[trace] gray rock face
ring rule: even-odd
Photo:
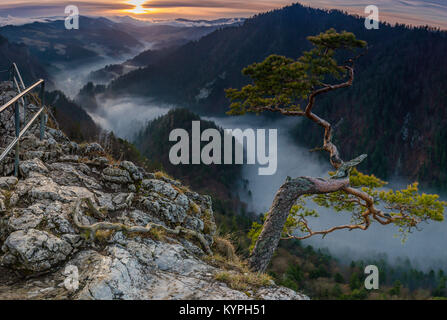
[[[18,179],[15,177],[0,177],[0,188],[5,189],[9,189],[16,185],[18,183]]]
[[[20,172],[24,177],[28,177],[31,173],[35,172],[44,174],[49,172],[48,171],[47,167],[43,164],[43,162],[37,158],[34,159],[20,162],[19,166]]]
[[[87,145],[86,146],[83,151],[85,155],[100,154],[104,154],[104,150],[100,144],[96,143],[92,143]]]
[[[71,263],[79,268],[81,276],[81,284],[85,276],[95,279],[89,282],[82,290],[78,292],[76,298],[81,299],[97,299],[101,300],[120,299],[158,299],[162,300],[169,299],[206,299],[213,300],[230,299],[246,300],[251,298],[245,293],[228,288],[226,284],[214,280],[214,274],[219,270],[208,265],[190,253],[182,246],[148,240],[141,243],[131,241],[127,242],[125,247],[117,245],[108,247],[106,256],[93,251],[85,252],[76,256]],[[308,298],[289,289],[274,286],[261,289],[257,293],[257,297],[261,299],[306,299]],[[94,268],[88,266],[87,261],[97,261]]]
[[[66,241],[56,237],[46,232],[34,229],[30,229],[26,231],[21,230],[11,233],[6,240],[2,248],[5,253],[2,259],[2,263],[5,265],[19,265],[18,269],[26,269],[30,271],[39,272],[47,270],[60,262],[65,260],[72,250],[71,245]]]
[[[143,179],[143,173],[139,170],[137,166],[135,166],[132,162],[128,161],[123,161],[120,163],[120,167],[125,170],[128,171],[134,181],[138,181]]]
[[[206,262],[205,256],[213,242],[216,229],[210,197],[191,192],[178,182],[146,172],[128,160],[112,165],[107,158],[102,147],[96,143],[80,146],[72,142],[59,130],[47,128],[43,142],[38,139],[38,126],[34,126],[21,142],[20,180],[6,175],[10,167],[10,162],[0,163],[0,169],[4,176],[0,176],[0,298],[36,299],[249,299],[254,297],[262,299],[303,299],[308,298],[291,290],[272,285],[261,289],[251,295],[230,288],[224,283],[215,280],[216,274],[222,271]],[[131,227],[147,228],[148,224],[157,224],[150,232],[131,233],[120,231],[100,230],[95,232],[87,229],[96,222]],[[67,278],[67,271],[75,268],[78,276],[78,287],[69,288],[63,283]],[[33,276],[7,286],[2,285],[2,277],[10,278],[17,273]],[[0,148],[7,137],[11,128],[0,120]],[[90,199],[79,206],[79,213],[76,209],[80,199]],[[177,233],[173,230],[187,230],[191,234]],[[6,97],[7,93],[0,96],[0,101]]]

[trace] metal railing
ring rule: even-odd
[[[14,106],[15,132],[15,137],[12,142],[8,145],[0,156],[0,163],[9,154],[15,146],[15,159],[14,174],[17,178],[19,170],[20,139],[27,131],[38,117],[40,116],[40,140],[42,140],[44,136],[45,126],[45,102],[44,98],[45,92],[45,81],[41,79],[37,81],[32,85],[26,88],[16,64],[13,62],[11,69],[11,80],[18,90],[18,94],[7,102],[2,106],[0,106],[0,113],[10,107]],[[24,123],[26,120],[26,113],[27,105],[25,99],[30,95],[38,105],[39,103],[32,94],[32,90],[39,86],[40,86],[40,107],[30,120],[25,124],[22,130],[20,124],[20,110],[19,103],[21,103],[24,109]]]

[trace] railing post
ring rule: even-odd
[[[15,133],[16,137],[19,137],[20,131],[20,115],[19,104],[17,101],[15,104]],[[18,141],[16,145],[15,152],[15,160],[14,173],[15,177],[18,177],[19,169],[19,156],[20,148],[19,146],[20,142]]]
[[[44,136],[45,126],[45,114],[43,111],[40,116],[40,140],[43,140]],[[40,97],[41,103],[41,107],[44,107],[45,103],[45,82],[42,82],[41,86]]]

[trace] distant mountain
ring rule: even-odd
[[[217,30],[196,42],[189,43],[144,68],[137,69],[113,81],[108,89],[108,95],[135,94],[151,96],[163,101],[194,109],[204,114],[223,115],[229,104],[223,89],[230,87],[240,87],[249,81],[241,75],[241,69],[254,62],[258,62],[273,53],[294,57],[300,56],[304,50],[310,49],[306,37],[332,28],[354,32],[359,39],[369,41],[369,51],[358,63],[356,69],[356,80],[352,88],[331,94],[318,101],[317,112],[336,123],[341,120],[336,132],[336,138],[345,159],[350,159],[362,152],[370,155],[363,166],[383,178],[399,175],[409,179],[417,179],[430,185],[447,188],[447,80],[447,33],[428,28],[409,28],[403,25],[380,24],[380,30],[367,30],[364,26],[364,19],[333,10],[329,11],[310,8],[295,4],[282,9],[259,15],[245,21],[242,26]],[[314,147],[321,144],[321,130],[305,120],[296,129],[296,141]]]
[[[36,22],[46,22],[58,20],[64,20],[65,17],[58,16],[48,17],[16,17],[9,14],[10,13],[3,12],[0,9],[0,27],[11,25],[12,26],[18,26],[26,24],[28,24]],[[3,17],[2,13],[8,15],[4,16]]]
[[[27,18],[17,21],[10,19],[13,24],[0,27],[0,33],[8,38],[10,42],[26,45],[30,53],[48,72],[52,76],[59,71],[75,70],[84,64],[96,63],[104,60],[120,61],[137,55],[145,49],[150,47],[152,49],[120,65],[111,65],[91,75],[90,80],[101,83],[105,83],[140,66],[145,66],[155,59],[150,59],[149,55],[160,55],[153,50],[162,50],[159,54],[165,54],[168,49],[179,47],[190,41],[195,41],[221,27],[238,24],[241,19],[224,19],[207,22],[201,21],[170,21],[154,23],[134,19],[130,17],[116,17],[112,19],[97,17],[80,16],[79,30],[67,30],[63,19],[55,17],[38,19],[36,22],[19,24],[20,21],[27,22]]]
[[[31,53],[39,59],[42,63],[51,64],[58,62],[71,62],[86,59],[96,58],[102,56],[116,57],[133,52],[138,48],[143,48],[143,44],[130,34],[122,31],[119,25],[105,18],[94,18],[81,16],[79,22],[79,29],[66,30],[63,20],[39,22],[16,26],[9,25],[0,28],[0,33],[7,37],[11,42],[23,43],[29,47]]]
[[[223,18],[212,20],[195,20],[179,18],[170,24],[178,24],[186,26],[217,26],[232,25],[236,25],[241,24],[247,19],[243,18]]]
[[[133,19],[129,17],[123,17],[119,20],[121,29],[150,44],[151,49],[142,52],[132,59],[130,59],[121,64],[112,64],[91,73],[88,80],[98,83],[106,83],[140,67],[157,64],[159,60],[171,54],[177,48],[191,41],[197,41],[201,38],[218,29],[240,25],[244,19],[222,19],[207,21],[209,20],[197,20],[177,19],[173,21],[165,21],[157,23],[152,23]]]
[[[107,84],[111,81],[119,77],[137,69],[151,65],[157,64],[161,60],[174,51],[178,47],[174,46],[172,47],[164,48],[156,50],[148,50],[144,51],[133,58],[126,61],[120,64],[112,64],[108,65],[103,68],[93,71],[89,74],[87,80],[96,84]]]
[[[132,24],[136,26],[145,26],[164,25],[180,27],[206,27],[217,26],[234,25],[243,23],[247,18],[221,18],[212,20],[196,19],[197,20],[191,19],[179,18],[171,20],[167,19],[163,20],[162,19],[154,20],[148,20],[136,19],[132,17],[128,16],[115,16],[108,19],[118,23],[125,23]]]

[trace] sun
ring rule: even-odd
[[[146,8],[143,7],[143,4],[148,0],[131,0],[126,3],[136,6],[135,7],[135,8],[127,10],[124,11],[135,14],[144,14],[148,13],[152,11],[152,9]]]

